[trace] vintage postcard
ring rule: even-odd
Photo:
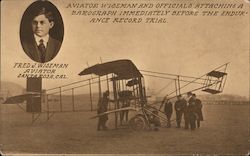
[[[1,28],[0,113],[0,155],[8,156],[14,155],[119,155],[249,155],[249,63],[250,31],[249,0],[21,0],[1,0]]]

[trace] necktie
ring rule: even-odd
[[[43,39],[42,39],[38,42],[41,44],[38,45],[38,49],[40,53],[41,58],[41,62],[44,63],[45,61],[45,52],[46,50]]]

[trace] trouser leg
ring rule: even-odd
[[[103,115],[102,122],[103,127],[102,125],[103,129],[107,129],[106,123],[108,119],[108,115]]]
[[[201,127],[200,126],[200,121],[201,120],[197,119],[197,128]]]
[[[122,124],[124,117],[124,111],[121,111],[120,114],[120,120],[121,124]]]
[[[101,117],[99,117],[97,126],[97,130],[100,130],[101,126]]]
[[[194,114],[191,114],[190,117],[190,124],[191,130],[194,130],[196,127],[195,119],[196,121],[196,119]]]
[[[188,129],[189,127],[189,118],[187,113],[184,114],[185,125],[185,129]]]
[[[126,122],[128,122],[128,115],[129,111],[127,111],[125,112],[126,118]]]
[[[171,114],[166,114],[167,118],[167,127],[171,127],[171,123],[170,118],[171,120]]]
[[[100,131],[100,128],[105,129],[105,122],[103,117],[102,115],[99,119],[98,128]]]
[[[103,127],[102,125],[103,129],[107,129],[106,122],[108,121],[106,120],[103,121]]]
[[[106,129],[106,126],[104,121],[102,119],[101,125],[102,129]]]
[[[176,116],[177,128],[180,128],[181,120],[182,116],[182,112],[176,112]]]

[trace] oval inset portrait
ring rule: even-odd
[[[20,28],[20,38],[23,49],[26,54],[33,60],[37,62],[43,63],[48,62],[55,58],[59,51],[63,40],[64,32],[64,27],[62,18],[60,13],[54,4],[48,1],[40,0],[32,3],[25,11],[22,17]]]

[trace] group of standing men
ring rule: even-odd
[[[185,99],[180,95],[177,96],[177,100],[174,105],[174,108],[176,112],[176,118],[177,128],[181,128],[182,115],[183,116],[184,116],[185,125],[185,129],[189,129],[189,126],[193,131],[196,127],[199,128],[200,126],[200,121],[203,121],[202,107],[202,103],[200,99],[196,98],[196,95],[191,93],[192,92],[188,92],[187,95],[187,99]],[[109,95],[109,91],[107,91],[103,93],[103,97],[99,99],[97,112],[99,116],[97,130],[107,130],[106,123],[108,119],[108,114],[106,114],[106,113],[108,109]],[[173,106],[171,102],[165,97],[162,103],[163,104],[165,104],[164,109],[167,119],[167,127],[171,127],[171,118],[173,111]]]
[[[177,100],[174,105],[174,108],[176,112],[176,118],[177,128],[180,128],[181,126],[182,116],[184,116],[185,128],[185,129],[189,129],[190,126],[191,130],[195,130],[196,126],[198,129],[200,126],[200,121],[203,121],[202,107],[202,103],[200,99],[196,98],[196,95],[190,92],[188,92],[187,95],[187,99],[185,99],[180,95],[177,96]],[[165,103],[164,111],[167,117],[168,122],[167,123],[167,127],[171,127],[171,118],[173,110],[173,108],[172,104],[169,100],[165,98],[163,101],[163,103]]]

